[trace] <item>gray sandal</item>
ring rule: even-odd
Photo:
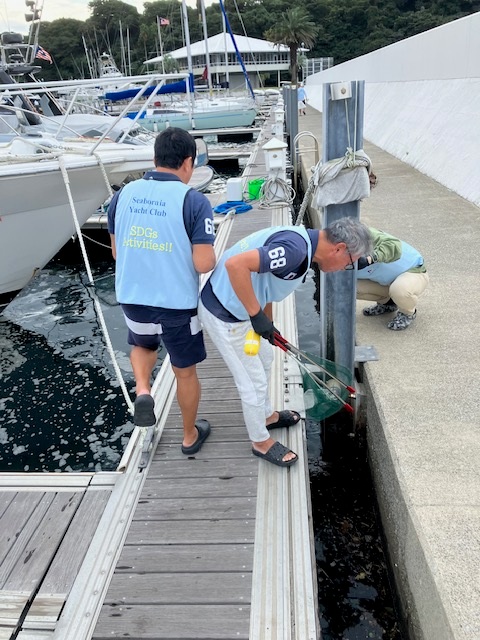
[[[269,462],[278,466],[285,467],[291,466],[298,460],[298,456],[292,451],[280,443],[281,442],[276,441],[265,454],[257,450],[252,447],[252,451],[253,455],[257,456]],[[283,458],[288,453],[294,453],[295,457],[290,460],[284,461]]]

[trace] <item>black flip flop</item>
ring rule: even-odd
[[[211,431],[211,427],[209,422],[204,419],[200,419],[195,422],[195,426],[198,432],[198,437],[196,441],[190,446],[186,447],[182,445],[181,448],[182,453],[186,455],[192,455],[198,452],[201,448],[203,444],[208,437]]]
[[[275,465],[283,467],[288,467],[294,464],[298,460],[298,456],[292,451],[280,443],[281,442],[276,441],[265,454],[257,450],[252,447],[252,451],[253,455],[257,456]],[[290,460],[284,461],[283,458],[287,453],[293,453],[296,457]]]
[[[134,404],[134,416],[133,420],[135,426],[146,427],[154,426],[156,423],[156,419],[154,411],[154,400],[152,396],[148,394],[142,394],[136,397]]]
[[[301,419],[300,413],[292,410],[283,410],[278,412],[280,418],[274,423],[267,425],[267,429],[270,430],[276,428],[283,428],[293,426],[299,423]]]

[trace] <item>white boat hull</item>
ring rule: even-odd
[[[8,210],[1,206],[0,241],[0,295],[17,291],[23,288],[39,269],[43,268],[75,232],[75,225],[68,201],[66,189],[60,171],[45,172],[38,168],[37,172],[13,177],[0,176],[0,187],[3,203],[9,203]],[[70,185],[74,199],[76,213],[80,224],[84,223],[94,209],[108,197],[108,189],[97,166],[93,165],[69,171]],[[41,206],[43,190],[49,190],[48,207]]]
[[[0,206],[0,296],[21,290],[38,271],[44,267],[47,263],[75,233],[75,225],[67,189],[58,160],[46,160],[39,162],[29,162],[0,166],[0,192],[2,196]],[[76,215],[80,228],[92,214],[110,195],[110,190],[96,157],[67,156],[64,159]],[[122,182],[128,175],[144,171],[152,167],[151,152],[148,148],[131,149],[121,158],[121,149],[117,148],[98,153],[109,183]]]

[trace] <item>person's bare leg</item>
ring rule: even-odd
[[[171,365],[176,378],[177,384],[177,400],[182,414],[184,433],[183,446],[188,447],[194,444],[198,437],[198,432],[195,426],[200,398],[201,392],[201,387],[199,382],[195,365],[185,368],[179,368]]]
[[[136,395],[150,394],[151,388],[151,381],[152,373],[157,361],[157,351],[137,346],[133,346],[130,355],[130,359],[136,384]]]

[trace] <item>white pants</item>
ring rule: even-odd
[[[268,341],[261,337],[259,355],[251,356],[244,353],[244,346],[247,332],[252,328],[250,321],[228,323],[218,319],[204,307],[199,300],[198,312],[199,318],[204,328],[219,351],[228,367],[235,381],[241,401],[244,419],[251,442],[262,442],[268,439],[270,435],[266,427],[266,418],[273,413],[269,397],[269,385],[270,373],[273,361],[273,352],[272,347]]]

